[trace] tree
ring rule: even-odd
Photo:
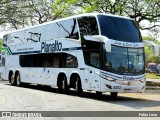
[[[51,0],[1,0],[0,5],[0,25],[4,27],[7,26],[8,28],[8,25],[10,29],[15,29],[22,28],[26,26],[32,26],[30,25],[40,24],[44,22],[51,21],[49,20],[53,20],[56,18],[53,14],[51,4],[54,2]]]
[[[156,63],[160,63],[160,57],[158,56],[159,57],[154,56],[154,50],[153,46],[149,45],[146,45],[145,48],[145,61],[147,66],[148,64],[148,63],[152,62]],[[160,49],[160,42],[156,39],[151,36],[143,36],[143,40],[148,40],[153,42],[157,44],[159,47]]]
[[[0,52],[1,54],[2,44],[2,39],[0,37]]]
[[[142,30],[149,29],[157,28],[157,30],[160,26],[160,24],[156,24],[159,23],[160,22],[158,19],[160,16],[160,1],[158,0],[55,0],[53,7],[54,13],[58,16],[62,17],[70,15],[88,12],[102,12],[119,15],[127,16],[135,20],[137,24]],[[155,24],[152,24],[148,26],[144,26],[140,23],[144,20],[146,20],[152,23],[154,22]]]

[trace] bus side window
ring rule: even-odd
[[[80,17],[82,18],[78,18],[78,23],[80,31],[81,38],[82,37],[85,35],[98,35],[99,34],[98,31],[98,27],[97,22],[95,17]]]
[[[99,52],[100,54],[99,50],[93,50],[95,51],[91,51],[91,57],[90,55],[91,59],[90,57],[90,63],[91,65],[96,67],[99,68],[100,66],[100,62],[99,58],[100,60],[100,56]]]
[[[5,58],[2,57],[2,66],[5,66]]]
[[[59,56],[60,60],[59,67],[62,68],[66,68],[66,62],[67,54],[65,53],[60,53]]]
[[[54,54],[48,54],[47,67],[54,67]]]
[[[67,55],[66,63],[66,67],[71,68],[77,68],[78,66],[78,62],[76,57],[72,55],[67,54],[69,55]]]
[[[78,40],[79,38],[78,29],[76,19],[68,19],[70,20],[66,20],[58,23],[60,27],[60,37],[65,38],[70,38]]]
[[[60,58],[57,53],[56,55],[55,53],[54,58],[54,66],[53,64],[54,68],[59,68],[60,60],[59,61]]]

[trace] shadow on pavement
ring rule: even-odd
[[[70,90],[67,94],[64,95],[71,96],[80,97],[81,100],[81,98],[85,100],[86,99],[92,99],[94,100],[103,102],[108,103],[119,105],[130,107],[138,110],[138,109],[151,107],[160,106],[160,100],[153,100],[142,97],[140,96],[143,95],[145,94],[143,93],[136,93],[138,94],[137,97],[132,97],[132,96],[130,97],[126,96],[124,92],[123,94],[120,93],[117,98],[112,98],[109,93],[106,93],[101,96],[96,96],[98,95],[94,92],[89,92],[85,91],[83,94],[83,96],[77,96],[75,91],[74,90]],[[53,93],[59,94],[63,94],[64,93],[60,93],[57,88],[50,87],[46,86],[39,86],[31,84],[27,84],[19,88],[25,88],[37,90]],[[3,83],[5,85],[11,86],[11,84],[5,81],[6,82],[0,82]],[[148,96],[152,95],[152,93],[148,93]],[[13,86],[11,87],[15,87],[17,86]],[[124,110],[119,110],[122,111]]]

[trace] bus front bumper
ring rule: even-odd
[[[143,81],[126,81],[118,80],[114,81],[104,80],[101,82],[101,91],[104,92],[127,92],[129,93],[132,92],[130,93],[135,92],[144,92],[145,90],[146,81],[145,80]]]

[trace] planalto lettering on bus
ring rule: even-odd
[[[41,45],[41,52],[44,53],[57,51],[61,51],[62,49],[62,43],[55,40],[55,41],[56,42],[47,44],[47,42],[42,42]]]

